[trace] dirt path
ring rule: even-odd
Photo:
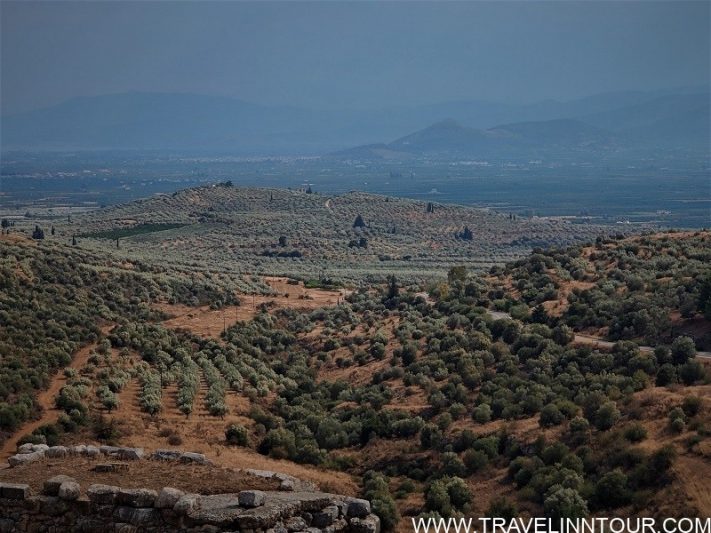
[[[574,339],[574,343],[589,345],[598,348],[609,350],[613,348],[616,342],[607,341],[598,337],[581,334],[575,334]],[[493,319],[512,319],[511,315],[505,312],[493,311],[487,310],[487,312]],[[711,352],[697,351],[696,356],[697,358],[706,359],[711,359]],[[643,345],[638,347],[641,353],[653,353],[654,349],[653,347]]]
[[[349,293],[347,289],[333,290],[304,287],[303,281],[293,285],[287,278],[267,276],[263,278],[276,293],[268,295],[238,295],[244,300],[241,306],[227,306],[221,309],[212,309],[208,306],[192,307],[181,304],[160,303],[152,305],[172,317],[162,322],[164,326],[173,329],[186,329],[198,335],[205,337],[219,338],[224,329],[239,321],[246,321],[252,319],[258,312],[260,305],[265,304],[273,309],[288,308],[309,310],[338,305]]]
[[[38,393],[37,402],[42,409],[42,414],[39,419],[27,422],[23,425],[10,437],[4,442],[0,451],[0,461],[4,461],[10,456],[14,454],[17,448],[17,444],[21,437],[46,424],[53,423],[57,421],[62,411],[55,408],[54,401],[56,396],[67,381],[64,370],[69,369],[77,370],[86,365],[90,353],[96,349],[98,343],[93,343],[79,349],[74,355],[70,364],[57,372],[53,378],[48,389]],[[102,328],[102,332],[105,336],[114,326],[106,326]]]
[[[575,334],[574,342],[580,344],[584,344],[608,350],[613,348],[616,342],[606,341],[598,337],[587,335]],[[707,359],[711,359],[711,352],[701,351],[696,351],[696,358]],[[655,348],[642,345],[638,347],[641,353],[653,353]]]

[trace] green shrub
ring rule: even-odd
[[[603,403],[597,411],[595,417],[595,424],[596,428],[602,431],[608,430],[613,427],[620,417],[620,412],[614,402],[610,401]]]
[[[463,460],[467,473],[470,475],[479,471],[487,466],[489,460],[486,454],[480,450],[468,449],[463,456]]]
[[[381,474],[369,470],[364,476],[363,481],[363,497],[370,501],[372,506],[373,512],[380,518],[381,526],[384,531],[390,531],[394,529],[400,519],[396,504],[390,493],[388,479]]]
[[[702,406],[702,400],[697,396],[688,396],[683,399],[682,405],[682,409],[688,417],[693,417],[698,414]]]
[[[647,437],[647,430],[639,423],[633,423],[625,428],[624,433],[624,437],[629,441],[635,443],[640,442]]]
[[[556,486],[551,488],[544,501],[544,512],[546,517],[556,520],[564,518],[584,518],[589,514],[587,503],[578,492],[577,490],[560,486]]]
[[[249,446],[249,434],[248,430],[244,426],[237,424],[230,424],[225,431],[225,436],[227,444],[231,445],[244,446]]]
[[[565,420],[565,417],[558,407],[554,404],[550,403],[545,406],[541,411],[539,419],[539,424],[543,427],[549,427],[559,425]]]
[[[455,477],[445,477],[432,482],[427,488],[425,494],[425,501],[427,510],[439,513],[442,517],[449,517],[458,512],[466,512],[472,499],[471,494],[465,482],[461,478]]]
[[[595,502],[598,507],[605,509],[614,509],[628,504],[631,500],[632,494],[628,487],[628,478],[621,470],[616,469],[603,475],[597,483],[595,487]]]

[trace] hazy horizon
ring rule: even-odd
[[[652,91],[709,84],[709,6],[708,2],[492,3],[251,3],[111,2],[2,2],[2,114],[12,114],[51,106],[72,98],[129,92],[188,93],[231,97],[253,103],[324,109],[371,109],[476,100],[520,104],[549,100],[568,101],[607,92]]]
[[[149,91],[133,90],[72,96],[60,101],[30,109],[6,113],[2,112],[2,116],[9,116],[47,109],[78,99],[87,99],[136,94],[176,95],[206,97],[225,98],[261,106],[274,108],[285,107],[299,108],[307,110],[311,109],[353,111],[365,110],[370,111],[391,108],[411,108],[473,102],[518,106],[534,105],[547,102],[568,103],[606,95],[631,93],[650,94],[691,94],[710,93],[711,85],[707,84],[698,84],[700,85],[663,87],[653,90],[646,90],[642,88],[621,89],[616,91],[607,91],[582,95],[572,98],[546,98],[530,101],[509,101],[477,98],[465,99],[436,100],[414,104],[375,104],[371,107],[360,107],[356,106],[331,109],[312,106],[281,103],[262,103],[244,99],[237,96],[202,93],[191,91]],[[442,120],[452,119],[457,121],[456,117],[443,117]]]

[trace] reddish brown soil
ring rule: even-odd
[[[200,336],[217,338],[228,327],[238,321],[245,321],[254,317],[258,310],[260,305],[264,304],[275,309],[284,308],[305,309],[309,310],[336,305],[346,296],[347,290],[329,290],[305,288],[301,282],[297,285],[289,284],[287,278],[265,277],[265,281],[278,293],[274,295],[240,295],[241,305],[237,306],[228,306],[222,309],[212,310],[209,306],[191,307],[186,305],[161,303],[155,304],[154,307],[172,317],[162,323],[167,327],[174,329],[186,329]]]
[[[149,460],[123,462],[127,470],[116,472],[96,472],[92,470],[96,464],[110,462],[103,458],[67,457],[62,459],[45,460],[9,469],[0,470],[0,481],[25,483],[30,485],[34,492],[38,493],[42,490],[43,482],[55,475],[64,474],[73,478],[81,485],[83,492],[90,484],[102,484],[118,486],[125,488],[150,488],[158,491],[167,485],[184,491],[203,494],[232,493],[247,489],[274,490],[278,489],[278,482],[254,476],[219,466],[171,463]]]

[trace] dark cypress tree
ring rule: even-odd
[[[73,235],[72,240],[72,245],[75,246],[77,245],[77,241],[75,235]]]
[[[55,228],[52,224],[51,229],[51,235],[54,236],[55,234]]]
[[[355,228],[361,228],[366,227],[366,225],[361,215],[359,214],[358,214],[353,224],[354,229]]]
[[[396,298],[399,294],[399,289],[396,276],[394,274],[388,277],[388,287],[387,298],[390,299]]]
[[[32,234],[32,238],[38,240],[44,239],[45,235],[44,236],[44,231],[38,226],[36,225],[34,230]]]
[[[463,240],[473,240],[473,233],[468,227],[466,225],[462,231],[456,234],[456,238]]]

